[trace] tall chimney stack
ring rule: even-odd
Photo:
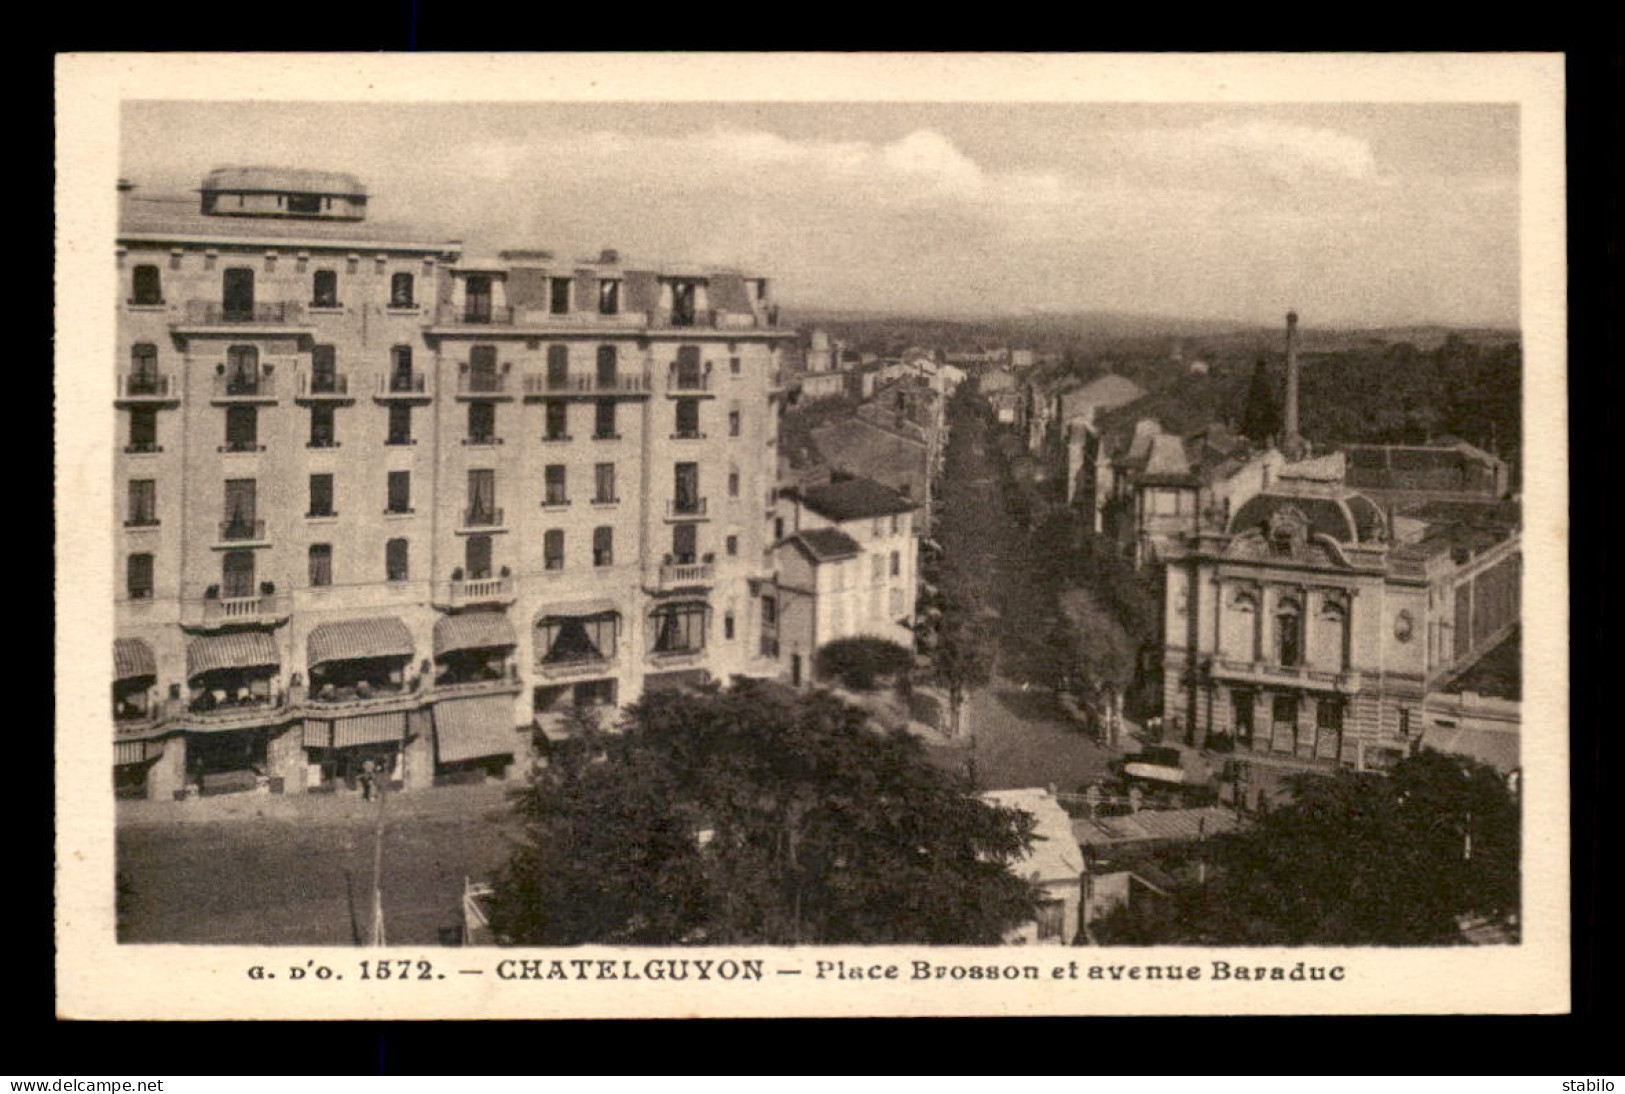
[[[1289,460],[1296,460],[1302,457],[1303,443],[1299,431],[1299,395],[1298,318],[1296,311],[1289,311],[1286,316],[1286,389],[1284,413],[1282,450]]]

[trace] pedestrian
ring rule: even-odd
[[[369,758],[363,763],[360,779],[363,791],[364,800],[371,800],[376,767],[373,760]]]

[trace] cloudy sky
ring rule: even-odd
[[[765,272],[786,305],[966,315],[1107,310],[1192,318],[1274,323],[1291,306],[1313,324],[1368,325],[1426,322],[1515,326],[1518,321],[1517,108],[1491,105],[1220,106],[1043,104],[369,104],[137,102],[125,106],[120,171],[144,188],[191,188],[214,166],[242,163],[304,166],[358,173],[370,187],[373,219],[408,222],[434,238],[461,238],[475,251],[537,246],[586,255],[614,246],[628,259],[735,265]]]

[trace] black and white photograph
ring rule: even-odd
[[[89,890],[109,953],[210,967],[213,993],[265,991],[224,955],[252,950],[260,977],[315,956],[352,992],[374,979],[593,982],[592,1008],[663,989],[797,991],[871,978],[1022,995],[1045,1013],[1092,1006],[1035,981],[1131,978],[1264,993],[1258,981],[1317,983],[1321,1006],[1371,960],[1536,961],[1563,988],[1567,864],[1530,853],[1561,846],[1566,796],[1566,636],[1540,613],[1562,599],[1564,568],[1563,372],[1561,279],[1533,299],[1529,262],[1562,240],[1529,238],[1530,179],[1562,168],[1561,134],[1532,139],[1530,107],[1497,90],[1494,65],[1428,99],[1333,78],[1318,95],[1216,95],[982,96],[896,96],[718,93],[689,66],[685,96],[434,96],[391,67],[365,95],[307,65],[294,93],[212,95],[178,55],[173,97],[156,77],[107,108],[97,174],[58,168],[104,220],[73,256],[112,291],[92,339],[56,367],[85,388],[88,537],[80,654],[97,707],[59,709],[58,739],[102,856]],[[618,59],[576,59],[578,81]],[[790,84],[821,63],[795,54]]]

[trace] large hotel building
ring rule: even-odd
[[[150,197],[124,182],[116,257],[120,272],[117,414],[118,581],[114,662],[115,781],[122,793],[158,799],[253,786],[294,794],[344,785],[369,761],[404,786],[501,775],[523,767],[534,737],[559,733],[573,707],[612,713],[650,689],[780,671],[773,555],[783,330],[764,279],[731,271],[631,268],[609,250],[589,260],[538,250],[509,250],[488,258],[367,220],[367,191],[349,174],[231,167],[214,171],[185,199]]]

